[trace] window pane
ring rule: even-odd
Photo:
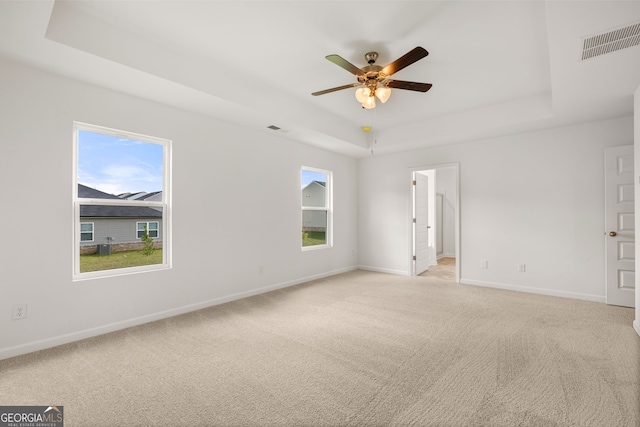
[[[93,225],[93,242],[85,242],[81,232],[80,249],[80,272],[107,270],[157,264],[163,264],[163,243],[161,229],[163,214],[163,209],[138,206],[108,206],[80,205],[80,211],[81,221],[91,221]],[[149,233],[152,241],[146,243],[139,238],[145,233],[136,231],[149,223],[156,225],[158,229],[153,233]]]
[[[326,189],[327,175],[324,173],[306,170],[304,168],[301,173],[302,195],[302,207],[326,207]]]
[[[78,160],[77,169],[78,197],[96,199],[114,199],[162,201],[163,179],[163,146],[160,144],[140,141],[82,130],[78,130]]]
[[[80,226],[80,240],[83,241],[93,241],[93,223],[81,223]]]
[[[102,276],[97,274],[83,275],[87,272],[106,271],[104,276],[117,274],[109,270],[160,264],[164,267],[170,267],[170,244],[167,240],[170,224],[165,222],[164,209],[168,209],[165,183],[170,183],[170,163],[171,141],[164,139],[74,122],[75,156],[77,160],[74,173],[76,178],[75,219],[78,232],[75,237],[76,253],[74,260],[74,279],[79,279]],[[136,271],[145,271],[143,267]]]
[[[157,222],[150,222],[149,224],[148,233],[150,237],[155,238],[158,236],[159,228],[159,223]]]
[[[327,211],[315,211],[317,210],[309,211],[302,211],[302,247],[327,244],[326,234],[327,230]]]

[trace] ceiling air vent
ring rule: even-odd
[[[640,22],[633,24],[596,35],[589,37],[582,38],[582,49],[581,60],[584,60],[605,54],[619,50],[635,46],[640,45]]]
[[[274,125],[271,125],[266,128],[276,131],[281,129],[281,128]]]

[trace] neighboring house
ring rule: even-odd
[[[123,199],[130,200],[137,200],[158,201],[162,201],[162,191],[158,191],[149,193],[145,192],[130,193],[130,192],[120,194],[116,197]]]
[[[157,192],[146,193],[137,198],[137,200],[156,201],[162,201],[162,191],[155,191]]]
[[[138,249],[142,248],[141,238],[144,233],[145,226],[156,243],[156,247],[162,247],[162,214],[160,210],[148,207],[130,206],[104,206],[82,205],[80,209],[80,254],[89,254],[98,252],[101,245],[108,245],[107,252],[115,252]],[[78,196],[82,198],[105,199],[121,199],[121,197],[109,194],[78,183]],[[153,196],[157,196],[159,192],[154,193],[147,193]]]
[[[317,181],[312,181],[307,186],[302,189],[302,205],[305,207],[324,207],[326,204],[326,191],[325,182]],[[327,215],[326,211],[303,211],[302,216],[302,227],[303,231],[326,231],[327,221]]]

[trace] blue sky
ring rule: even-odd
[[[163,176],[163,145],[138,141],[80,130],[78,140],[78,182],[101,191],[115,195],[127,192],[136,192],[143,191],[150,192],[162,190]]]
[[[318,172],[315,172],[303,169],[302,171],[301,178],[301,188],[303,188],[313,181],[317,181],[326,182],[326,174]]]

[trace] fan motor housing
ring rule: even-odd
[[[375,63],[378,57],[378,53],[376,52],[369,52],[365,54],[365,58],[368,64],[370,64],[370,65]]]

